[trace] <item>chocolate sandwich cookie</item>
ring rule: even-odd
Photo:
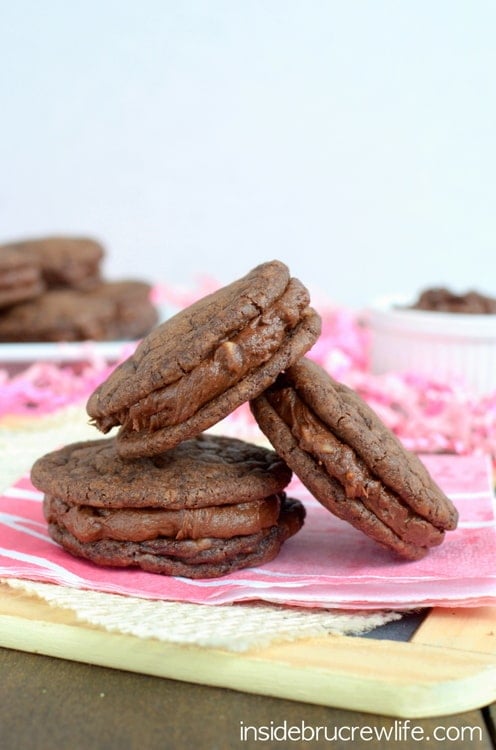
[[[106,434],[113,426],[121,426],[117,438],[119,454],[128,458],[158,454],[202,432],[225,417],[240,405],[259,394],[275,380],[278,374],[310,349],[320,333],[320,317],[309,305],[309,292],[298,279],[291,278],[287,266],[277,260],[259,265],[242,278],[205,297],[155,328],[141,343],[133,355],[119,366],[89,398],[87,409],[94,425]]]
[[[44,291],[45,285],[42,279],[39,267],[31,258],[16,250],[5,247],[0,247],[0,308],[4,308],[28,299],[34,298]]]
[[[433,480],[424,465],[416,455],[406,450],[399,440],[382,422],[372,409],[352,390],[330,377],[325,370],[305,357],[290,368],[263,394],[251,402],[251,409],[259,425],[277,451],[321,504],[381,544],[408,559],[418,559],[425,555],[431,547],[441,543],[447,530],[455,529],[457,523],[457,510]]]
[[[304,509],[300,502],[287,499],[284,492],[292,472],[274,451],[233,438],[205,434],[184,442],[164,454],[126,462],[118,456],[115,438],[70,444],[38,459],[32,467],[31,476],[34,485],[44,493],[44,511],[50,535],[68,551],[102,565],[134,566],[160,573],[193,577],[212,577],[243,567],[262,564],[277,555],[283,542],[300,528],[304,520]]]
[[[93,288],[101,282],[101,262],[104,256],[104,248],[100,243],[90,238],[82,237],[72,237],[54,236],[56,237],[36,238],[11,243],[3,246],[22,253],[39,267],[46,286],[51,289],[66,288],[85,290]]]
[[[157,321],[157,311],[147,297],[151,287],[141,282],[104,282],[94,291],[85,291],[66,289],[52,289],[31,300],[23,302],[4,310],[0,317],[0,342],[41,342],[82,341],[86,340],[103,341],[139,338],[149,332]],[[139,298],[139,304],[128,305],[129,299],[135,303]]]
[[[159,318],[157,309],[151,301],[151,285],[141,280],[121,280],[119,281],[107,281],[100,284],[94,289],[88,293],[89,304],[93,304],[93,299],[98,304],[99,300],[109,303],[113,306],[113,322],[108,333],[110,339],[118,340],[127,339],[131,340],[138,339],[149,333],[158,322]]]
[[[263,565],[274,559],[279,553],[284,542],[299,531],[304,522],[305,511],[303,506],[298,500],[283,498],[281,510],[276,524],[257,533],[229,538],[209,538],[177,540],[166,538],[160,538],[139,543],[106,539],[85,543],[81,542],[62,525],[53,522],[48,525],[50,537],[71,554],[86,559],[100,566],[125,567],[138,567],[145,571],[164,575],[185,577],[194,579],[219,577],[241,569]]]

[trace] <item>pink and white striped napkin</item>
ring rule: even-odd
[[[413,563],[399,560],[347,524],[335,518],[314,500],[297,479],[293,479],[288,494],[301,499],[307,507],[307,518],[303,529],[285,544],[276,560],[261,567],[236,572],[218,579],[191,580],[154,574],[128,569],[103,568],[72,557],[49,539],[42,513],[41,495],[25,476],[0,497],[0,577],[19,578],[55,583],[66,586],[147,598],[209,604],[231,603],[238,601],[258,600],[312,607],[359,609],[407,609],[426,606],[469,607],[496,604],[496,525],[490,459],[484,456],[426,455],[421,458],[434,477],[457,506],[460,516],[459,529],[447,534],[445,542],[431,551],[425,559]]]

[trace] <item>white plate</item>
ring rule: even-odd
[[[93,341],[71,342],[37,342],[15,343],[0,343],[0,364],[15,363],[24,363],[44,361],[57,363],[64,362],[78,362],[97,358],[106,360],[111,362],[119,360],[123,355],[127,355],[131,347],[136,347],[137,340],[120,340],[118,341]],[[159,324],[171,316],[171,309],[159,306]]]
[[[116,361],[136,342],[126,341],[92,342],[87,340],[86,342],[36,343],[0,343],[0,363],[22,363],[43,361],[56,362],[75,362],[100,358],[109,361]]]

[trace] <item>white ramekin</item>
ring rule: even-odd
[[[447,313],[408,309],[414,300],[404,296],[394,295],[377,300],[367,309],[366,314],[371,333],[371,371],[377,375],[392,371],[401,372],[414,372],[431,377],[437,381],[450,382],[454,379],[460,380],[477,396],[488,394],[496,390],[496,315]]]

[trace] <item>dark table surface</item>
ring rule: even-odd
[[[236,748],[358,748],[387,747],[418,748],[485,749],[496,747],[496,706],[450,716],[408,720],[342,710],[186,683],[12,650],[0,648],[0,750],[172,750],[179,748],[202,750],[232,750]],[[374,732],[391,732],[389,740],[378,741]]]

